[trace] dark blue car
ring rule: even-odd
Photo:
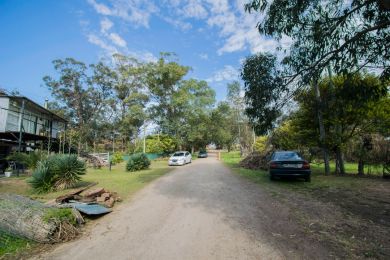
[[[310,164],[300,156],[297,152],[291,151],[277,151],[272,154],[269,164],[269,175],[271,180],[273,180],[277,177],[287,177],[304,178],[306,182],[311,182],[311,175]]]

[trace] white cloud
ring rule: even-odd
[[[112,28],[114,24],[113,23],[112,21],[107,18],[103,18],[105,19],[101,20],[100,24],[101,32],[104,33],[105,33]]]
[[[110,0],[111,8],[104,4],[99,3],[95,0],[87,0],[90,5],[93,6],[97,13],[106,16],[111,16],[120,18],[129,23],[135,27],[142,26],[148,28],[149,26],[149,21],[152,14],[157,13],[159,9],[151,1],[145,0]]]
[[[188,18],[196,19],[205,22],[209,28],[214,28],[218,30],[219,36],[222,40],[217,52],[220,55],[233,52],[248,50],[253,54],[260,51],[277,52],[277,46],[287,47],[283,43],[279,43],[272,39],[260,35],[256,27],[257,23],[262,19],[262,16],[256,13],[249,14],[245,12],[244,5],[248,0],[238,0],[234,1],[224,0],[165,0],[165,2],[176,16],[176,20],[184,21]],[[197,31],[202,31],[204,28],[198,28]]]
[[[97,12],[100,14],[105,15],[112,15],[112,10],[108,7],[106,5],[97,3],[95,0],[88,0],[88,3],[92,5],[96,11]]]
[[[109,36],[108,36],[111,41],[116,45],[122,47],[126,47],[127,45],[126,41],[120,36],[116,33],[110,33]]]
[[[228,81],[237,80],[238,78],[239,73],[237,69],[230,65],[226,65],[222,70],[219,70],[214,73],[212,77],[207,79],[206,81],[211,82],[215,82]]]
[[[197,23],[195,29],[199,32],[204,33],[209,33],[211,29],[216,30],[219,37],[217,52],[220,55],[227,53],[249,50],[252,53],[263,51],[276,53],[279,46],[286,48],[290,45],[291,41],[284,39],[279,43],[273,39],[260,35],[256,27],[257,23],[263,18],[259,13],[246,13],[244,9],[244,5],[248,0],[165,0],[161,1],[153,0],[87,0],[90,5],[104,18],[101,22],[101,32],[107,34],[109,39],[116,45],[120,47],[126,46],[124,39],[114,32],[106,33],[114,26],[107,17],[113,17],[118,18],[123,22],[127,23],[136,28],[141,27],[149,28],[150,21],[153,16],[163,20],[171,25],[184,31],[191,30],[195,25],[192,24],[193,20],[197,20],[207,25],[206,27],[201,27],[202,23]]]
[[[90,33],[87,37],[89,42],[93,44],[98,46],[108,53],[110,55],[114,55],[112,54],[118,53],[118,50],[113,46],[107,43],[105,40],[98,36],[92,33]]]
[[[208,16],[208,13],[201,3],[201,1],[193,0],[189,0],[187,5],[183,8],[182,13],[185,17],[192,18],[204,19],[205,18]]]

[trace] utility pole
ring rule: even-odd
[[[62,154],[65,154],[65,150],[66,138],[66,126],[63,131],[64,132],[64,136],[62,150]]]
[[[115,134],[113,131],[112,144],[112,151],[114,154],[115,150]]]
[[[21,152],[22,140],[23,123],[24,113],[25,105],[25,101],[23,98],[22,100],[21,113],[19,125],[19,135],[18,146],[18,150],[19,154]]]

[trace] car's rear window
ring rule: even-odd
[[[174,156],[175,157],[184,156],[184,153],[174,153],[173,157]]]
[[[276,152],[273,157],[274,160],[302,160],[302,158],[298,153],[294,152]]]

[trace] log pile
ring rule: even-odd
[[[109,208],[111,208],[114,206],[115,202],[119,202],[123,200],[118,196],[119,195],[115,192],[111,192],[103,188],[92,188],[94,189],[90,189],[77,190],[76,192],[72,192],[68,194],[64,195],[61,196],[56,199],[56,203],[62,204],[74,201],[85,203],[97,203]]]
[[[83,202],[95,202],[100,204],[109,208],[111,208],[114,206],[115,202],[119,202],[123,200],[118,196],[119,195],[115,192],[111,192],[103,188],[94,188],[96,189],[88,190],[86,191],[81,194],[79,194],[83,197],[78,201]]]

